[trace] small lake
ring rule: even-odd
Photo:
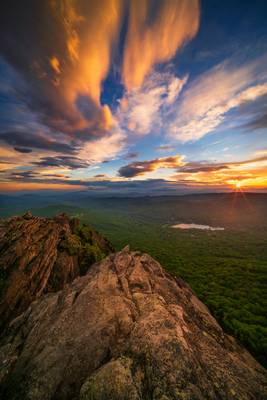
[[[180,229],[184,230],[191,229],[208,230],[213,231],[221,231],[225,229],[226,228],[220,227],[214,227],[207,225],[196,224],[192,223],[188,224],[184,223],[179,223],[181,224],[172,225],[171,227],[176,229]]]

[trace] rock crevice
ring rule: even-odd
[[[131,252],[127,246],[123,251],[109,256],[89,269],[85,276],[79,277],[56,293],[50,293],[33,302],[28,310],[10,323],[0,344],[2,397],[9,400],[24,399],[37,400],[41,399],[92,400],[141,400],[148,399],[163,400],[186,399],[207,400],[254,400],[266,398],[266,371],[232,338],[226,335],[204,305],[196,297],[189,287],[182,280],[171,276],[150,255]]]
[[[0,221],[0,331],[10,321],[28,307],[31,302],[39,298],[44,294],[62,289],[66,283],[70,282],[75,278],[85,273],[92,263],[103,258],[113,250],[108,241],[92,229],[79,223],[77,219],[71,219],[63,214],[53,218],[47,218],[33,217],[29,212],[22,216]]]

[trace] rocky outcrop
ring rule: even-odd
[[[26,309],[32,301],[37,299],[44,293],[62,289],[66,283],[70,282],[76,277],[85,273],[90,265],[106,256],[112,249],[111,245],[99,234],[87,226],[80,224],[79,220],[69,218],[63,214],[53,218],[45,218],[33,217],[29,212],[22,216],[0,221],[0,330],[9,321]]]
[[[113,254],[90,268],[85,276],[77,278],[58,293],[50,293],[35,302],[22,314],[11,322],[1,343],[1,398],[9,400],[23,399],[38,400],[58,399],[75,400],[142,400],[147,399],[162,400],[185,399],[206,400],[211,399],[240,400],[267,399],[266,372],[233,338],[226,335],[216,321],[183,281],[167,274],[159,264],[148,255],[131,251],[127,248],[117,254]]]

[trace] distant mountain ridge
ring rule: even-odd
[[[147,254],[132,251],[127,247],[102,259],[104,255],[112,252],[112,247],[107,240],[90,228],[64,215],[51,218],[37,218],[28,213],[23,216],[1,221],[0,238],[0,263],[2,286],[2,297],[1,310],[5,322],[0,340],[0,397],[7,400],[214,400],[263,400],[267,398],[267,372],[233,338],[225,334],[206,307],[194,294],[188,285],[180,279],[165,272],[161,265]],[[97,262],[92,265],[93,257]],[[6,276],[4,270],[10,271]]]

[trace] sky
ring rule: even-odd
[[[267,0],[100,0],[29,0],[25,2],[9,0],[1,4],[0,27],[0,191],[10,191],[51,189],[62,190],[89,190],[101,193],[106,190],[161,191],[180,193],[199,191],[224,191],[236,188],[249,191],[267,191]]]

